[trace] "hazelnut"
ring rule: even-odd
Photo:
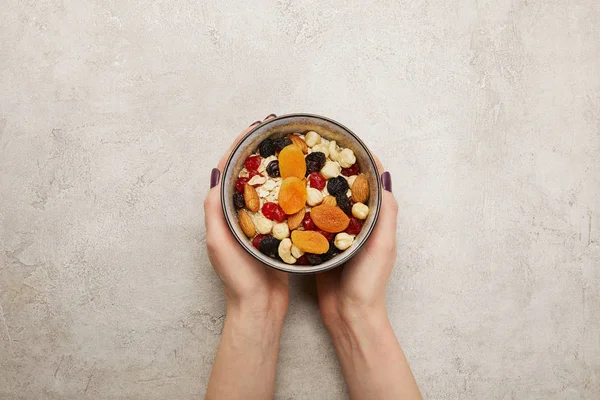
[[[358,219],[362,220],[366,219],[369,213],[369,207],[362,203],[355,203],[352,207],[352,215]]]
[[[352,244],[354,240],[355,236],[354,235],[350,235],[344,232],[340,233],[339,233],[335,236],[334,243],[335,247],[339,249],[340,250],[345,250],[349,248]]]

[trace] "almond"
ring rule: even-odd
[[[307,154],[308,152],[308,147],[306,143],[303,139],[298,136],[294,135],[289,136],[289,138],[292,142],[295,145],[301,149],[304,154]]]
[[[354,182],[351,188],[352,194],[352,198],[355,202],[366,203],[369,197],[369,183],[365,175],[361,173],[357,177]]]
[[[303,220],[305,215],[305,208],[302,208],[301,210],[294,214],[288,216],[287,222],[290,230],[297,229],[295,228],[299,227]]]
[[[324,198],[321,204],[333,206],[336,206],[337,204],[336,198],[333,196],[329,195],[325,197]]]
[[[240,224],[241,227],[245,235],[251,238],[256,234],[256,229],[253,221],[249,214],[244,210],[243,209],[238,212],[238,217]]]
[[[247,209],[253,212],[257,212],[260,207],[260,202],[259,197],[255,189],[250,184],[245,184],[244,189],[244,194],[245,204]]]

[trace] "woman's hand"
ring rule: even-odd
[[[396,259],[396,222],[398,207],[395,199],[391,192],[391,175],[387,172],[382,175],[382,182],[385,190],[382,195],[382,203],[379,217],[376,225],[368,240],[360,251],[347,263],[342,267],[317,275],[317,282],[320,310],[324,323],[329,327],[340,323],[375,315],[386,316],[385,297],[385,289]],[[377,159],[379,171],[383,169]]]
[[[226,223],[222,210],[218,185],[220,175],[234,145],[251,129],[261,121],[257,121],[238,137],[230,149],[222,158],[217,169],[213,170],[211,178],[211,189],[205,201],[206,241],[210,261],[223,284],[227,302],[227,313],[219,346],[206,394],[206,399],[262,399],[273,398],[275,376],[280,337],[283,321],[289,302],[289,287],[287,274],[267,267],[248,254],[235,240]],[[273,114],[265,119],[275,118]]]
[[[371,235],[360,252],[342,267],[317,275],[317,287],[322,318],[330,333],[339,358],[351,399],[421,399],[418,387],[392,328],[386,312],[385,297],[386,286],[396,259],[396,220],[398,209],[397,203],[391,192],[391,175],[387,172],[381,176],[384,189],[379,219]],[[382,170],[380,162],[377,167]]]
[[[220,176],[226,162],[233,148],[245,134],[261,121],[257,121],[244,131],[235,141],[219,162],[218,169],[214,169],[211,178],[211,189],[204,203],[206,228],[206,241],[209,258],[216,272],[223,284],[227,302],[228,312],[241,312],[258,317],[272,316],[283,319],[289,303],[289,287],[287,274],[267,267],[248,254],[237,242],[228,228],[222,211],[220,193],[218,185]],[[273,114],[264,119],[274,118]]]

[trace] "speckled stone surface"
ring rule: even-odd
[[[391,172],[400,207],[398,260],[388,291],[389,314],[425,396],[430,399],[600,399],[600,3],[594,0],[552,1],[311,1],[143,1],[3,0],[0,15],[0,399],[198,399],[204,394],[224,317],[224,299],[205,252],[202,201],[208,189],[210,171],[236,134],[250,123],[271,113],[310,112],[329,116],[349,126],[367,142]],[[335,354],[318,315],[312,278],[293,278],[291,306],[283,331],[275,399],[343,399],[347,397]]]

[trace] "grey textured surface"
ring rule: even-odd
[[[596,399],[600,398],[600,3],[594,0],[542,1],[433,0],[360,2],[324,1],[199,2],[166,0],[159,2],[2,0],[0,10],[0,399],[193,399],[203,395],[223,322],[224,300],[205,253],[202,202],[208,188],[210,170],[239,130],[269,113],[312,112],[338,119],[363,137],[392,173],[400,207],[398,264],[389,286],[389,314],[427,399]],[[311,278],[294,279],[291,308],[283,331],[276,399],[345,399],[346,395],[336,358],[318,317]]]

